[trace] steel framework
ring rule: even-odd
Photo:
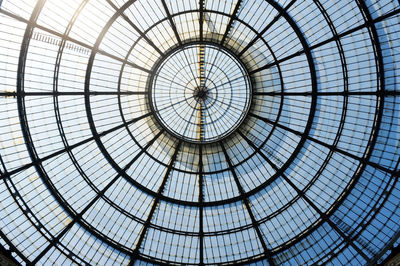
[[[270,265],[295,264],[371,265],[384,261],[391,249],[398,249],[400,230],[400,81],[400,2],[393,0],[357,0],[339,1],[317,0],[229,0],[225,1],[149,0],[73,0],[6,1],[0,1],[0,175],[0,248],[22,264],[179,264],[200,265],[261,263]]]

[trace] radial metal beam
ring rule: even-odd
[[[238,10],[239,11],[242,4],[243,0],[237,0],[237,2],[234,9],[232,14],[230,15],[230,19],[228,23],[224,34],[223,35],[222,39],[220,43],[220,45],[222,45],[224,44],[227,37],[230,31],[234,21],[236,18],[238,14]]]
[[[139,251],[146,234],[153,218],[156,209],[159,203],[160,199],[159,197],[156,197],[153,202],[151,209],[147,218],[140,233],[136,246],[131,255],[131,260],[129,264],[129,265],[133,265],[136,259],[137,261],[138,258],[140,253]],[[183,141],[179,140],[175,148],[174,154],[172,156],[168,167],[164,176],[162,180],[162,182],[157,192],[158,196],[162,194],[171,172],[177,159],[177,156],[180,150],[180,149],[182,142]]]
[[[177,30],[175,22],[174,22],[168,7],[166,2],[164,1],[166,0],[161,0],[162,4],[167,16],[171,26],[174,32],[174,33],[179,45],[182,46],[182,41]]]
[[[256,37],[251,40],[247,45],[248,46],[244,47],[238,55],[238,57],[241,57],[258,39],[262,38],[263,35],[281,18],[283,14],[287,12],[288,10],[297,0],[292,0],[285,8],[280,10],[278,14],[278,15],[275,16],[273,20],[269,23],[259,32],[258,31]]]
[[[251,219],[252,225],[257,234],[259,240],[264,250],[264,254],[265,254],[269,264],[272,266],[275,265],[275,264],[272,258],[271,252],[268,248],[265,241],[260,229],[257,221],[250,206],[249,200],[247,197],[243,197],[243,202],[248,213]],[[233,166],[229,156],[222,142],[220,142],[220,145],[224,154],[225,158],[225,159],[228,164],[229,169],[232,174],[237,187],[241,195],[245,195],[245,191],[240,183],[239,179]]]
[[[33,166],[37,166],[48,160],[56,157],[68,151],[72,151],[74,149],[78,147],[86,144],[92,141],[94,141],[95,137],[91,137],[87,138],[74,144],[59,150],[36,160],[32,160],[32,162],[19,167],[12,170],[2,175],[1,179],[12,177],[11,176],[27,169]],[[121,124],[105,131],[99,133],[99,137],[103,137],[113,132],[123,128],[128,125],[132,124],[153,114],[154,113],[150,112],[139,117],[138,117],[131,120],[126,123]]]
[[[323,212],[306,196],[305,191],[300,190],[284,173],[281,173],[282,178],[295,190],[299,197],[303,198],[318,214],[323,220],[330,224],[331,227],[350,245],[361,255],[362,255],[364,259],[368,259],[368,255],[367,257],[364,252],[357,247],[348,236],[347,236],[331,221],[327,215]],[[239,133],[244,140],[256,151],[257,151],[260,156],[276,171],[279,171],[279,169],[261,150],[256,147],[254,143],[251,142],[243,133],[239,131]]]
[[[300,190],[285,174],[282,174],[283,179],[295,190],[297,194],[310,205],[318,214],[325,221],[342,237],[345,242],[353,248],[368,262],[369,258],[357,245],[356,246],[350,237],[348,236],[338,228],[336,224],[330,220],[328,216],[317,207],[312,200],[311,200],[306,196],[305,192]]]
[[[199,265],[204,265],[204,218],[203,216],[204,212],[203,208],[204,198],[204,182],[203,177],[204,179],[203,172],[203,146],[199,144],[199,179],[198,183],[199,187],[199,236],[199,261],[200,259]]]
[[[82,209],[80,213],[72,216],[73,218],[71,222],[54,238],[50,242],[48,246],[37,256],[33,262],[35,264],[54,246],[58,243],[61,238],[70,230],[75,223],[79,223],[82,219],[83,216],[98,200],[105,195],[105,194],[115,183],[115,182],[121,178],[121,174],[119,173],[98,193],[97,193],[95,197]],[[143,154],[157,139],[164,131],[160,131],[157,135],[154,136],[152,140],[150,140],[144,148],[123,168],[124,172],[128,170]]]
[[[55,237],[49,241],[49,243],[46,247],[46,248],[41,251],[35,258],[31,263],[31,265],[36,265],[51,248],[56,246],[56,245],[59,241],[72,227],[75,223],[75,220],[73,220]]]
[[[379,22],[386,20],[386,19],[399,14],[400,13],[400,9],[397,9],[384,15],[374,19],[375,20],[369,21],[368,21],[360,25],[348,30],[341,33],[336,36],[331,37],[319,43],[310,46],[310,50],[313,50],[329,43],[338,39],[340,39],[356,32],[362,29]],[[259,68],[253,70],[248,73],[252,75],[261,71],[264,70],[271,68],[271,67],[276,65],[294,58],[305,53],[306,52],[304,49],[297,52],[271,63],[265,65]]]
[[[367,160],[364,158],[359,157],[347,151],[341,149],[337,147],[320,140],[298,131],[290,128],[281,124],[260,116],[253,113],[249,113],[249,115],[254,117],[267,123],[275,125],[280,128],[299,136],[303,137],[303,136],[307,139],[324,147],[334,151],[342,154],[353,159],[372,166],[387,173],[396,175],[396,171],[394,170],[389,169],[378,164]]]
[[[31,263],[30,262],[30,261],[8,238],[7,235],[4,234],[0,228],[0,237],[9,247],[10,252],[15,252],[17,255],[19,257],[27,264]]]
[[[15,98],[21,96],[21,97],[30,96],[83,96],[87,95],[87,94],[91,96],[103,96],[114,95],[118,96],[125,95],[147,95],[148,93],[149,92],[141,91],[90,91],[86,92],[82,91],[78,91],[74,92],[70,91],[37,91],[27,92],[24,91],[20,92],[0,92],[0,97],[10,97]]]
[[[338,91],[334,92],[328,91],[319,91],[315,93],[313,92],[292,92],[288,91],[266,92],[254,92],[253,95],[258,96],[283,96],[281,97],[288,96],[346,96],[344,97],[351,96],[396,96],[400,95],[400,91],[396,91],[378,90],[376,91]]]
[[[200,42],[204,41],[203,40],[203,34],[204,28],[203,30],[204,24],[204,0],[199,0],[199,29],[200,35],[199,33]]]
[[[124,14],[124,11],[127,9],[123,8],[119,9],[111,0],[106,0],[109,5],[133,28],[150,46],[162,56],[164,56],[164,53],[159,49],[157,45],[155,45],[153,41],[146,36],[146,34],[145,34],[130,20],[128,16]]]
[[[25,19],[10,12],[0,9],[0,13],[4,14],[13,18],[17,20],[33,26],[37,28],[53,35],[57,37],[61,38],[90,50],[96,53],[98,53],[105,56],[122,63],[128,65],[133,68],[140,70],[149,74],[151,73],[151,70],[147,69],[129,61],[126,59],[124,59],[94,47],[90,45],[70,37],[68,34],[68,36],[46,27],[35,23],[31,23],[31,22]]]

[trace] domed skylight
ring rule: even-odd
[[[348,265],[372,264],[383,261],[400,236],[400,185],[399,181],[400,105],[399,65],[400,51],[400,10],[398,1],[390,0],[305,1],[301,0],[228,0],[224,1],[190,0],[2,0],[0,5],[0,245],[21,264],[58,265],[198,264],[203,265],[250,263],[277,265],[319,264]]]

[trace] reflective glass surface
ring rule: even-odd
[[[226,0],[222,1],[200,0],[0,0],[0,243],[20,264],[57,265],[229,264],[290,265],[305,264],[364,265],[382,262],[388,255],[388,250],[399,245],[400,227],[400,68],[400,3],[396,0]]]

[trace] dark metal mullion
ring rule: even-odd
[[[44,157],[22,166],[13,170],[2,175],[0,179],[2,179],[10,177],[15,174],[27,169],[33,166],[43,163],[43,162],[60,155],[68,151],[70,151],[78,147],[88,143],[96,138],[92,136],[92,137],[86,139],[60,150],[50,154]],[[150,112],[137,118],[133,119],[126,123],[121,124],[103,132],[99,133],[99,137],[102,137],[110,133],[120,129],[126,126],[136,122],[152,114],[152,112]]]
[[[234,69],[234,68],[238,66],[238,65],[233,62],[230,63],[232,64],[227,64],[227,62],[224,62],[224,63],[219,70],[221,72],[226,76],[224,77],[229,77],[229,76],[233,79],[231,80],[234,81],[238,79],[238,75],[240,77],[245,77],[247,76],[245,72],[244,74],[241,67]],[[218,77],[221,79],[218,79],[214,78],[213,81],[215,83],[219,83],[224,78]],[[211,73],[211,71],[209,71],[208,79],[212,73],[214,77],[216,73],[216,72]],[[228,83],[232,85],[233,85],[229,79]],[[232,74],[231,76],[229,75],[227,74]],[[215,64],[215,62],[212,63]],[[219,48],[218,51],[220,50]],[[232,72],[235,71],[237,72]]]
[[[359,161],[363,163],[365,163],[383,171],[391,174],[395,174],[398,173],[394,170],[391,170],[380,165],[376,163],[369,161],[364,158],[361,158],[337,147],[312,137],[296,130],[294,130],[288,127],[278,123],[272,121],[268,119],[252,113],[248,114],[267,123],[275,125],[280,128],[299,136],[304,137],[309,140],[336,152],[338,152],[346,156]]]
[[[217,55],[219,54],[217,53],[221,51],[221,47],[218,47],[218,50],[216,51],[216,55],[214,56],[213,61],[211,64],[211,66],[209,70],[208,68],[208,73],[204,80],[204,84],[207,84],[207,80],[209,79],[210,75],[211,74],[214,67],[217,59],[218,57]],[[209,89],[206,90],[209,91]],[[215,49],[214,50],[215,52]]]
[[[156,209],[159,203],[160,199],[159,197],[156,197],[152,205],[151,209],[147,218],[144,224],[137,243],[136,246],[131,255],[131,260],[129,264],[129,265],[133,265],[133,264],[138,257],[139,255],[139,250],[150,225],[152,219],[154,215]],[[166,172],[163,178],[163,180],[157,192],[157,196],[159,196],[163,193],[164,189],[169,177],[177,158],[178,153],[180,149],[182,142],[180,139],[176,146],[173,156],[172,155],[171,160]]]
[[[0,229],[0,238],[9,246],[8,251],[13,252],[15,252],[19,258],[20,257],[24,262],[28,263],[29,261],[29,259],[14,245]],[[0,252],[2,251],[0,248]],[[18,265],[17,263],[16,265]]]
[[[55,247],[58,242],[72,227],[75,223],[75,220],[73,220],[54,238],[53,238],[42,252],[36,256],[34,260],[30,263],[33,265],[36,265],[43,256],[53,247]]]
[[[87,44],[60,33],[54,30],[48,28],[44,26],[33,23],[21,17],[1,9],[0,8],[0,12],[17,20],[29,24],[27,25],[32,25],[37,28],[58,37],[66,40],[67,41],[74,43],[87,49],[91,50],[115,60],[128,65],[132,67],[140,70],[149,74],[151,73],[151,70],[149,70],[136,64],[131,62],[126,59],[119,58],[118,56],[113,55],[101,50],[96,49],[90,45]]]
[[[154,49],[162,56],[164,56],[164,53],[141,31],[123,12],[125,9],[121,11],[115,4],[110,1],[112,0],[106,0],[109,5],[118,13],[119,13],[124,20],[149,44]]]
[[[241,75],[241,76],[234,78],[233,79],[223,83],[207,89],[207,93],[209,91],[225,85],[233,83],[231,84],[235,84],[232,82],[238,80],[242,78],[248,77],[251,78],[247,75]]]
[[[378,90],[383,92],[386,90],[385,85],[386,85],[385,74],[385,67],[383,59],[383,55],[379,37],[375,23],[370,13],[365,1],[355,0],[358,6],[368,27],[368,32],[370,36],[371,41],[374,52],[376,66],[377,80],[377,86]],[[368,162],[371,156],[375,146],[379,130],[380,132],[382,119],[384,109],[385,99],[382,95],[377,99],[376,106],[376,110],[374,122],[374,130],[373,134],[370,138],[368,143],[369,149],[364,153],[365,158],[363,159]],[[378,211],[376,211],[370,219],[355,236],[356,237],[362,233],[370,222],[374,219],[374,217]],[[375,255],[372,259],[363,257],[365,258],[368,264],[372,264],[380,258]],[[357,176],[360,177],[361,173]],[[392,172],[392,177],[394,174]]]
[[[230,15],[230,19],[228,23],[224,34],[222,39],[220,43],[220,45],[223,45],[230,31],[234,21],[237,16],[237,14],[241,5],[243,0],[237,0],[237,2],[232,14]]]
[[[211,123],[212,124],[214,129],[217,134],[219,131],[215,125],[214,120],[211,119],[212,117],[212,115],[209,111],[207,107],[206,109],[204,109],[206,113],[207,113],[209,118],[210,118]],[[217,114],[221,114],[222,117],[222,114],[220,110],[218,109],[215,111],[219,113]]]
[[[17,77],[16,92],[23,92],[24,90],[25,66],[28,53],[29,44],[39,15],[45,4],[46,0],[39,0],[36,4],[33,10],[29,20],[25,20],[27,25],[23,37],[20,50],[18,64]],[[36,158],[36,152],[31,144],[32,140],[28,125],[25,108],[25,103],[23,97],[17,97],[18,114],[19,118],[22,132],[26,145],[27,150],[30,157],[33,162]],[[45,179],[42,173],[39,165],[35,165],[37,171],[41,177],[41,178]],[[18,206],[27,218],[30,221],[30,218],[24,210],[22,209],[17,200],[15,200]],[[10,173],[7,172],[7,175],[2,175],[2,178],[10,177]],[[38,230],[41,234],[47,238],[40,230]],[[25,256],[20,258],[27,259]],[[44,182],[47,186],[47,183],[44,179]],[[29,260],[26,261],[28,265]],[[17,192],[19,194],[18,189]]]
[[[299,196],[305,200],[319,215],[325,221],[342,237],[344,241],[355,249],[365,260],[369,261],[369,257],[356,245],[355,245],[350,237],[346,235],[339,229],[335,223],[330,220],[328,216],[317,207],[312,200],[311,200],[306,196],[304,191],[302,191],[298,188],[292,182],[286,175],[282,173],[282,176],[285,181],[297,192]]]
[[[400,9],[396,10],[388,13],[369,22],[364,23],[358,26],[330,38],[326,39],[326,40],[311,46],[308,48],[311,50],[318,48],[331,42],[344,37],[369,26],[375,23],[377,23],[396,15],[400,13]],[[269,68],[275,65],[291,59],[297,56],[301,55],[305,53],[305,50],[301,50],[291,55],[285,57],[279,60],[272,63],[267,64],[257,69],[253,70],[249,73],[251,75],[261,71]]]
[[[191,64],[190,60],[189,60],[184,48],[184,46],[182,46],[180,47],[186,61],[189,67]],[[199,87],[200,85],[200,83],[199,85],[195,74],[196,73],[194,73],[192,68],[190,66],[190,71],[194,80],[195,80],[196,86]]]
[[[203,154],[203,150],[202,152],[203,145],[199,145],[199,198],[199,254],[200,260],[199,265],[204,265],[204,216],[203,218],[204,212],[203,208],[204,198],[204,187],[203,160],[202,158]]]
[[[378,96],[393,96],[400,95],[400,91],[392,91],[380,90],[378,91],[346,91],[330,92],[326,92],[320,91],[316,93],[312,92],[286,92],[288,91],[282,92],[254,92],[253,95],[260,96],[314,96],[312,95],[321,96],[361,96],[365,95]]]
[[[283,13],[287,12],[287,11],[296,1],[297,0],[292,0],[286,7],[279,12],[279,14],[274,17],[274,18],[264,29],[257,33],[257,36],[250,41],[245,48],[243,48],[241,52],[238,55],[239,58],[259,39],[263,37],[261,36],[267,31],[278,21],[281,16],[282,18]]]
[[[239,114],[239,117],[242,112],[242,109],[235,107],[228,103],[226,103],[221,100],[214,100],[217,102],[221,103],[221,105],[227,105],[225,106],[230,107],[235,110],[237,110],[240,112],[235,112],[235,114]]]
[[[22,42],[18,65],[17,85],[16,92],[19,93],[24,92],[24,78],[26,59],[28,52],[29,43],[38,17],[45,3],[45,0],[41,0],[36,4],[29,21],[26,21],[27,25]],[[18,97],[17,100],[18,107],[18,111],[24,138],[26,142],[26,146],[32,161],[35,162],[37,159],[37,155],[31,141],[31,137],[26,116],[25,102],[23,97]],[[42,171],[40,164],[34,164],[36,169],[46,186],[52,190],[49,185],[45,176]],[[62,202],[57,195],[53,195],[63,208],[64,206]],[[25,212],[22,208],[22,212],[27,216],[28,220],[31,220],[26,211]],[[2,175],[2,178],[10,177],[10,173],[7,172],[7,175]],[[37,227],[33,222],[36,229],[47,239],[47,238]],[[17,203],[17,205],[21,208],[17,200],[14,198]],[[27,257],[20,257],[26,261]],[[19,194],[18,189],[16,194]],[[2,164],[4,165],[3,161],[1,160]],[[6,184],[7,188],[9,189],[8,185]],[[12,184],[15,190],[14,184]],[[17,254],[21,254],[18,251]]]
[[[178,85],[179,87],[183,87],[182,83],[186,83],[180,78],[178,78],[175,76],[170,77],[170,74],[173,74],[169,71],[167,71],[166,76],[162,76],[161,74],[157,73],[157,79],[160,80],[161,78],[161,82],[163,82],[167,81],[174,84]]]
[[[188,118],[188,120],[184,120],[179,123],[178,126],[182,125],[182,128],[185,123],[186,123],[186,125],[184,131],[183,130],[182,135],[184,135],[188,129],[191,123],[190,124],[191,119],[194,115],[198,102],[193,98],[190,104],[195,101],[195,105],[191,114]],[[183,112],[190,111],[190,105],[188,105],[182,110]],[[168,115],[170,114],[169,112]]]
[[[388,190],[391,180],[394,179],[393,184],[399,181],[398,180],[400,175],[398,171],[397,174],[392,174],[390,179],[383,190],[384,191],[383,195],[381,194],[372,208],[365,217],[359,224],[361,229],[357,230],[352,237],[356,241],[358,242],[357,239],[365,228],[368,227],[371,222],[376,216],[379,212],[375,210],[380,210],[381,207],[377,206],[383,206],[388,199],[392,193],[395,186],[391,186]],[[367,265],[371,266],[375,264],[377,259],[374,258],[379,258],[383,256],[387,250],[388,246],[382,250],[372,259],[367,260]],[[394,243],[400,235],[400,230],[393,239],[387,243]],[[341,251],[345,249],[347,245],[341,248]],[[397,167],[400,161],[396,165],[396,169]],[[333,259],[333,257],[328,260],[329,261]],[[366,222],[367,218],[370,220]],[[392,244],[388,244],[389,246]],[[340,251],[336,252],[339,253]]]
[[[161,0],[163,6],[169,21],[179,45],[182,46],[182,42],[177,30],[176,26],[174,22],[170,12],[166,3],[165,0]]]
[[[119,91],[111,92],[93,91],[85,92],[81,91],[77,92],[48,91],[38,92],[28,92],[22,91],[20,92],[0,92],[0,97],[16,97],[23,96],[21,97],[28,96],[83,96],[87,94],[92,95],[90,96],[105,95],[103,96],[110,95],[147,95],[148,93],[149,92],[141,91],[123,91],[117,92]]]
[[[190,96],[189,98],[181,100],[172,104],[173,105],[167,105],[165,104],[161,107],[162,108],[154,111],[149,112],[151,113],[158,113],[166,109],[168,109],[176,105],[178,105],[185,102],[186,101],[193,99],[194,99],[194,96]]]
[[[118,56],[115,56],[106,52],[101,50],[97,50],[97,54],[98,53],[102,55],[103,55],[120,62],[124,64],[126,64],[132,67],[133,68],[138,69],[149,74],[153,73],[149,70],[136,64],[131,62],[126,59],[119,58]]]
[[[73,217],[73,219],[62,231],[59,235],[50,241],[49,245],[37,256],[33,262],[33,264],[36,264],[52,247],[56,245],[59,240],[71,229],[74,224],[82,220],[82,217],[105,193],[121,176],[120,172],[90,201],[80,213]],[[127,171],[139,158],[154,142],[162,133],[162,131],[160,131],[134,158],[123,168],[123,171]]]
[[[26,146],[32,161],[36,163],[34,165],[40,177],[47,188],[52,192],[55,199],[59,203],[61,207],[65,209],[69,215],[76,218],[76,212],[65,202],[61,196],[57,191],[47,175],[41,164],[36,162],[39,160],[37,153],[33,144],[27,120],[25,106],[25,102],[23,97],[18,97],[17,99],[19,116],[21,123],[21,128],[25,140]],[[24,91],[24,73],[25,69],[26,57],[28,52],[29,42],[31,38],[33,30],[36,24],[36,20],[43,6],[44,6],[45,0],[43,0],[38,2],[32,14],[29,22],[27,25],[21,47],[18,66],[17,91],[18,92]],[[104,239],[108,244],[121,251],[120,247]],[[92,232],[91,228],[87,226],[83,225],[84,228],[89,231]],[[94,234],[98,237],[101,238],[98,234]]]
[[[203,32],[204,16],[204,0],[200,0],[199,3],[199,13],[200,11],[199,18],[199,24],[200,38],[200,42],[204,41],[203,40]]]
[[[346,243],[352,246],[362,257],[368,261],[369,258],[352,242],[350,238],[343,233],[329,218],[326,214],[327,213],[322,212],[311,200],[306,196],[305,191],[300,190],[282,171],[281,175],[284,180],[295,190],[299,197],[303,198],[320,216],[323,220],[330,224],[331,227],[344,239]],[[255,146],[255,144],[250,141],[243,133],[239,131],[239,133],[246,142],[266,161],[270,164],[275,171],[279,171],[279,168],[260,150]]]
[[[220,142],[220,145],[224,154],[226,160],[228,164],[230,172],[232,173],[234,180],[238,188],[240,194],[243,198],[243,202],[250,217],[252,222],[253,228],[256,232],[259,240],[264,250],[264,252],[270,265],[275,265],[274,260],[273,262],[271,252],[268,248],[266,244],[256,219],[251,209],[249,201],[247,197],[244,197],[245,193],[244,189],[241,185],[235,170],[233,166],[229,156],[222,142]]]

